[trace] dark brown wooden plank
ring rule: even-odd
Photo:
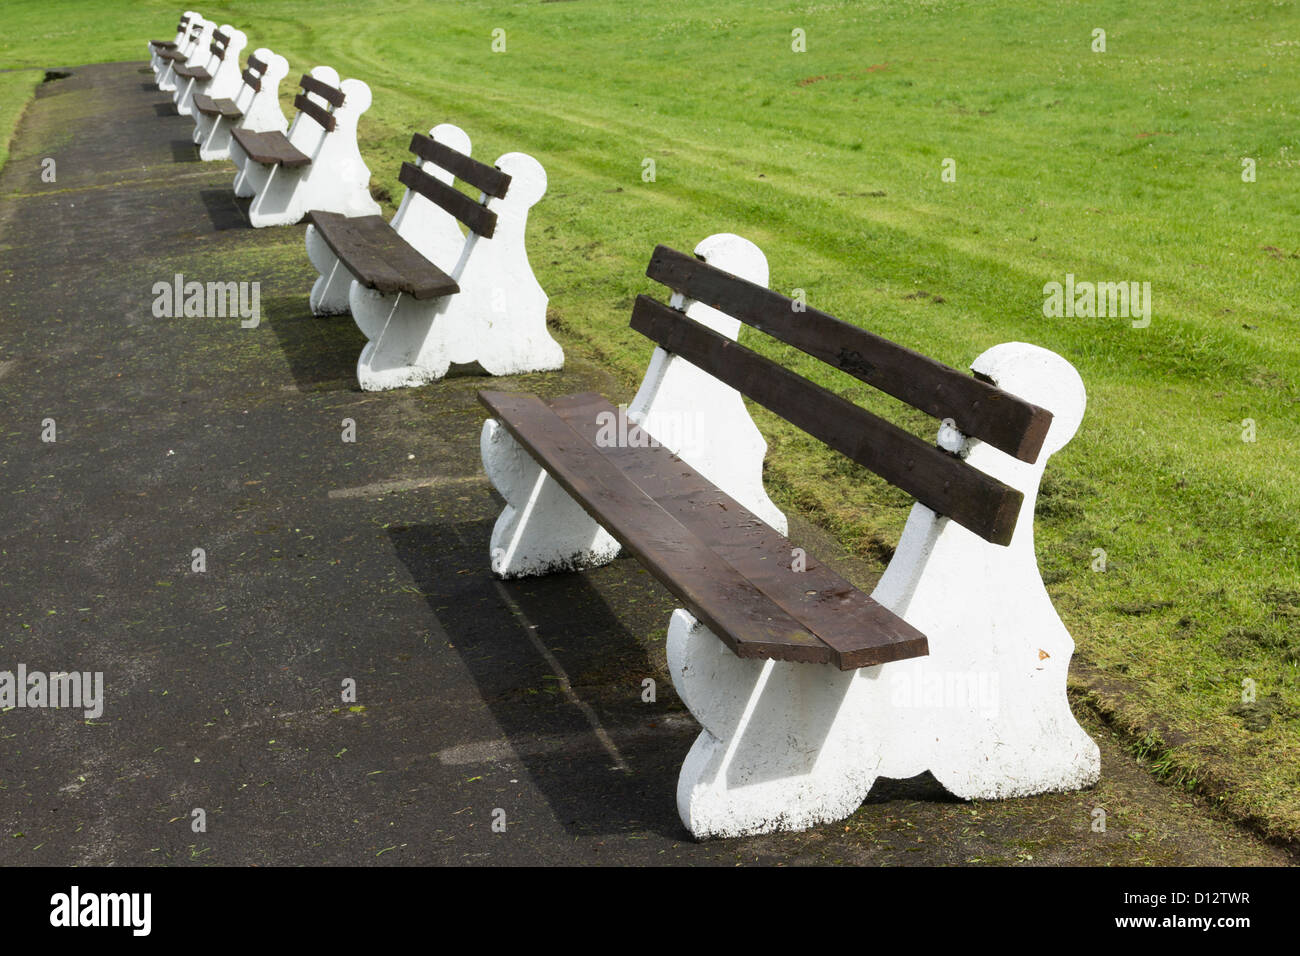
[[[243,114],[232,100],[223,98],[215,99],[204,94],[194,94],[193,99],[193,105],[199,112],[208,115],[218,115],[232,119],[240,118]]]
[[[310,165],[312,159],[292,145],[285,134],[275,131],[258,132],[240,128],[235,128],[230,131],[234,139],[252,160],[268,165],[280,165],[290,168]]]
[[[479,391],[479,400],[574,499],[633,554],[701,621],[741,657],[829,663],[832,649],[786,614],[624,476],[621,471],[560,419],[545,403],[531,394]]]
[[[205,83],[213,77],[208,70],[201,66],[195,66],[193,67],[181,65],[174,68],[175,75]]]
[[[694,257],[659,244],[651,259],[646,276],[735,318],[940,419],[952,418],[959,430],[1027,462],[1036,461],[1052,418],[1050,412],[1000,389],[868,331],[810,307],[796,313],[790,298],[711,266]]]
[[[345,101],[345,94],[340,90],[308,74],[304,74],[298,85],[306,92],[314,94],[324,99],[335,107],[342,106]]]
[[[297,94],[294,100],[294,105],[296,109],[312,118],[327,131],[334,131],[336,124],[336,119],[329,111],[304,94]]]
[[[350,218],[334,213],[313,210],[308,216],[322,238],[353,276],[364,285],[386,294],[405,293],[417,299],[429,299],[456,293],[460,290],[455,280],[436,265],[425,258],[396,233],[381,216],[368,216]]]
[[[247,60],[247,65],[248,69],[252,70],[259,74],[265,73],[266,68],[266,64],[259,59],[256,55],[250,54]]]
[[[251,69],[245,69],[241,75],[244,83],[254,90],[260,92],[261,88],[261,79],[259,75],[254,73]],[[250,66],[253,59],[250,57]]]
[[[599,448],[631,481],[792,617],[835,650],[834,662],[842,671],[928,654],[928,642],[921,632],[807,554],[805,571],[792,571],[792,543],[666,448],[649,446],[650,436],[598,393],[586,393],[557,399],[549,404],[566,423],[595,446],[600,437],[603,421],[620,421],[619,434],[627,434],[627,444]]]
[[[635,303],[631,326],[669,351],[679,355],[915,497],[918,501],[992,542],[1005,545],[1012,538],[1023,494],[849,401],[692,320],[676,310],[642,294]]]
[[[176,49],[177,43],[173,40],[152,40],[149,45],[157,50],[166,49]]]
[[[423,160],[431,162],[452,173],[458,178],[490,196],[500,198],[505,196],[510,182],[510,176],[497,168],[484,164],[423,134],[415,133],[412,138],[409,150]]]
[[[496,213],[475,202],[463,193],[435,178],[412,163],[404,162],[399,173],[399,181],[452,215],[478,235],[489,238],[493,235],[497,218]]]
[[[160,50],[158,54],[161,59],[184,63],[188,59],[187,55],[176,48]]]

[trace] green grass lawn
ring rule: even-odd
[[[1037,521],[1039,563],[1085,669],[1122,681],[1128,715],[1162,722],[1168,732],[1145,743],[1158,771],[1190,789],[1206,785],[1231,811],[1291,840],[1300,839],[1300,407],[1300,188],[1300,17],[1295,0],[1061,3],[872,2],[798,5],[720,0],[700,10],[678,3],[628,2],[310,4],[260,1],[209,5],[202,12],[289,57],[293,77],[322,62],[371,84],[375,104],[361,122],[361,145],[377,186],[400,198],[396,174],[411,132],[451,120],[468,131],[480,160],[518,149],[537,156],[549,174],[549,192],[530,217],[530,256],[566,345],[602,357],[626,383],[629,398],[651,350],[626,324],[651,248],[660,241],[686,250],[711,232],[735,232],[754,240],[770,258],[772,286],[960,368],[993,343],[1021,339],[1058,351],[1076,365],[1089,390],[1089,411],[1077,438],[1049,464]],[[754,415],[770,444],[768,484],[779,504],[815,516],[861,553],[889,557],[910,500],[759,409]],[[175,4],[8,0],[0,10],[0,69],[144,58],[144,40],[169,34],[180,10]],[[1082,280],[1151,282],[1153,309],[1149,328],[1122,318],[1044,318],[1044,284],[1070,273]],[[926,435],[931,422],[748,331],[748,343]],[[0,143],[29,84],[0,75]],[[1258,704],[1241,710],[1244,679],[1256,682]],[[791,51],[793,29],[806,31],[807,52]],[[1243,157],[1255,160],[1256,182],[1243,182]],[[1093,29],[1106,30],[1106,52],[1093,52]],[[956,182],[940,179],[946,158],[956,160]],[[495,28],[505,30],[506,52],[491,51]],[[642,181],[643,160],[655,160],[655,182]],[[1093,571],[1095,548],[1106,551],[1106,571]],[[1243,441],[1243,419],[1254,420],[1255,442]]]
[[[43,79],[43,73],[34,69],[9,73],[0,73],[0,168],[8,160],[8,145],[23,108],[35,87]]]

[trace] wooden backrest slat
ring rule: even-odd
[[[455,217],[475,233],[485,238],[491,238],[494,233],[497,218],[496,213],[475,202],[463,193],[437,179],[412,163],[404,162],[399,173],[399,181]]]
[[[261,90],[261,80],[260,76],[252,72],[251,68],[243,71],[241,75],[244,83],[254,90],[260,92]],[[251,66],[251,57],[250,59],[250,68]]]
[[[345,95],[342,91],[319,80],[309,74],[304,74],[299,85],[305,92],[315,94],[336,107],[344,105]]]
[[[659,245],[653,255],[646,275],[691,299],[698,300],[940,419],[951,418],[960,432],[982,440],[1022,460],[1036,461],[1052,419],[1051,412],[905,347],[808,306],[796,311],[791,298],[708,265],[696,257]]]
[[[215,31],[210,46],[210,52],[216,55],[219,59],[224,60],[230,38],[221,31]]]
[[[486,195],[498,198],[505,197],[510,181],[510,176],[499,169],[489,166],[434,140],[427,135],[416,133],[412,138],[409,150],[424,161],[431,162],[452,173],[461,180],[479,189]]]
[[[808,380],[644,294],[636,300],[630,325],[665,349],[687,360],[906,492],[937,513],[948,517],[986,540],[1005,545],[1011,540],[1023,499],[1022,493],[840,396]]]
[[[263,62],[254,54],[250,54],[247,61],[248,70],[255,71],[258,75],[265,73],[267,65]]]
[[[293,101],[296,109],[310,116],[327,131],[333,131],[336,126],[336,118],[325,108],[304,94],[298,94]]]

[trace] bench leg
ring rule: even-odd
[[[504,579],[599,567],[616,558],[621,546],[544,471],[497,421],[485,421],[479,442],[485,471],[490,481],[507,502],[494,527],[490,545],[492,572]]]
[[[190,101],[194,88],[196,82],[194,78],[187,78],[184,83],[183,87],[179,86],[173,98],[177,113],[182,116],[189,116],[191,111],[190,105]]]
[[[313,315],[318,316],[345,314],[350,311],[349,294],[353,277],[322,239],[313,224],[306,229],[305,241],[308,257],[319,274],[311,290],[309,302]]]
[[[230,159],[231,153],[231,125],[222,117],[218,116],[213,118],[210,129],[200,147],[200,158],[205,161],[213,161]]]
[[[880,757],[879,730],[870,719],[875,672],[841,672],[831,666],[740,659],[689,612],[678,609],[670,621],[667,643],[668,664],[676,690],[703,728],[681,768],[677,791],[678,810],[684,824],[696,838],[725,837],[803,829],[849,816],[859,807],[875,780]]]
[[[166,68],[158,79],[158,87],[160,91],[167,92],[174,92],[176,88],[174,76],[174,68],[176,61],[168,59]]]
[[[1068,362],[1049,351],[1019,342],[988,349],[971,367],[1001,387],[1053,412],[1053,423],[1037,463],[1022,463],[981,442],[970,445],[967,462],[1024,493],[1013,541],[1005,547],[993,545],[921,505],[914,506],[895,555],[872,596],[927,635],[931,652],[927,658],[884,665],[901,720],[909,715],[929,732],[912,742],[899,735],[882,763],[882,775],[898,778],[928,769],[952,794],[968,798],[998,798],[1088,787],[1100,777],[1099,749],[1073,717],[1066,694],[1067,670],[1075,646],[1042,582],[1035,555],[1033,521],[1037,493],[1047,458],[1067,443],[1082,419],[1086,399],[1080,378]]]
[[[348,306],[358,327],[369,340],[360,355],[357,367],[358,381],[363,390],[382,390],[405,387],[417,387],[445,376],[451,362],[434,326],[443,321],[442,310],[447,298],[421,302],[405,295],[387,295],[352,281],[348,299]]]
[[[296,169],[289,169],[278,165],[270,167],[265,179],[257,191],[249,212],[249,221],[254,228],[261,228],[295,224],[301,221],[306,211],[302,206],[300,191],[303,174]],[[245,168],[261,165],[250,161]]]
[[[235,139],[231,136],[230,143],[230,158],[234,163],[238,171],[234,181],[233,190],[236,197],[247,198],[255,196],[265,181],[267,173],[266,167],[251,160]]]

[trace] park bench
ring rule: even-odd
[[[547,297],[532,273],[525,248],[527,213],[547,189],[545,172],[533,157],[515,152],[501,155],[494,168],[471,158],[469,137],[455,125],[441,124],[425,135],[414,133],[409,147],[417,161],[403,163],[398,180],[408,188],[390,225],[379,215],[352,217],[321,209],[312,209],[306,237],[307,253],[320,274],[312,289],[310,304],[316,316],[349,312],[368,340],[356,365],[359,383],[366,391],[418,385],[443,376],[451,364],[478,362],[490,375],[561,368],[564,353],[545,328]],[[452,186],[456,178],[480,191],[478,203]]]
[[[191,11],[184,11],[178,23],[176,36],[169,40],[151,40],[148,44],[149,54],[156,81],[165,67],[167,62],[160,54],[164,51],[174,51],[184,42],[188,42],[189,28],[191,20],[199,15]]]
[[[241,84],[239,57],[247,42],[246,35],[228,24],[214,30],[209,48],[210,55],[206,65],[188,66],[182,65],[175,68],[174,73],[177,78],[177,88],[173,97],[178,113],[185,116],[194,116],[193,100],[196,95],[204,95],[218,98],[227,97],[236,91]]]
[[[320,65],[302,77],[294,104],[297,112],[287,134],[277,130],[231,129],[230,157],[240,169],[233,188],[237,196],[252,197],[249,213],[250,223],[257,228],[298,223],[310,209],[355,216],[378,214],[379,206],[369,194],[369,173],[357,146],[357,120],[371,104],[371,91],[364,82],[351,78],[340,83],[336,70]]]
[[[259,132],[285,132],[289,126],[280,108],[278,94],[280,83],[289,72],[287,59],[266,48],[260,48],[248,57],[247,66],[240,76],[239,86],[230,98],[200,93],[193,97],[195,125],[194,139],[199,145],[201,159],[208,161],[230,158],[231,130],[238,128]]]
[[[639,295],[630,324],[658,345],[637,397],[625,411],[592,392],[545,402],[526,394],[482,391],[479,398],[494,417],[485,422],[480,445],[487,475],[507,502],[490,538],[492,571],[503,578],[595,567],[629,551],[685,605],[670,620],[666,659],[678,694],[703,727],[678,777],[678,809],[687,828],[699,838],[804,828],[854,813],[877,777],[908,778],[927,770],[958,797],[992,798],[1087,786],[1099,775],[1098,749],[1073,718],[1064,692],[1072,644],[1039,578],[1033,548],[1033,505],[1046,458],[1070,440],[1082,417],[1086,397],[1076,371],[1060,356],[1024,342],[995,346],[974,360],[974,378],[766,288],[768,264],[756,246],[736,236],[719,235],[701,242],[694,257],[659,246],[646,273],[673,290],[672,306]],[[786,537],[787,522],[762,488],[763,441],[744,406],[742,394],[916,498],[894,557],[870,596],[847,583]],[[942,421],[938,448],[737,342],[741,322]]]
[[[190,20],[187,37],[179,43],[176,48],[168,50],[159,50],[157,55],[164,65],[157,77],[157,84],[159,91],[175,93],[177,87],[176,68],[182,66],[191,67],[200,65],[206,58],[216,24],[196,14]]]

